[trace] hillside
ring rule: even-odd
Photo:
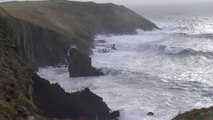
[[[58,64],[66,58],[67,51],[72,45],[76,45],[82,51],[88,54],[92,53],[90,50],[93,46],[93,41],[94,35],[99,34],[118,34],[135,33],[135,29],[139,28],[145,30],[150,30],[158,28],[156,25],[132,11],[128,9],[123,6],[119,6],[112,4],[98,4],[91,2],[81,2],[59,1],[38,1],[36,2],[9,2],[0,4],[3,10],[5,15],[1,16],[1,20],[4,20],[4,25],[7,31],[10,35],[12,40],[16,43],[20,50],[22,55],[28,63],[35,67],[41,66],[56,65]]]
[[[89,32],[92,34],[105,33],[109,34],[110,33],[130,33],[135,31],[135,28],[140,28],[144,30],[151,30],[158,27],[146,19],[137,14],[123,6],[119,6],[112,4],[98,4],[91,2],[82,2],[60,1],[44,1],[42,2],[14,2],[4,3],[0,5],[2,7],[12,15],[16,17],[47,28],[61,34],[65,35],[69,37],[75,35],[75,31],[84,32]]]

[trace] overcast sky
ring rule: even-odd
[[[99,3],[110,3],[108,2],[122,5],[142,5],[153,4],[157,5],[155,4],[170,4],[185,3],[197,3],[201,2],[199,3],[212,2],[213,4],[213,0],[74,0],[77,1],[93,1]],[[0,2],[11,1],[13,0],[0,0]],[[23,0],[19,0],[17,1],[21,1]]]
[[[118,4],[130,5],[134,5],[147,4],[167,4],[182,3],[194,3],[199,2],[203,3],[205,2],[209,2],[213,1],[213,0],[91,0],[93,1],[101,3],[110,2]],[[87,0],[79,0],[82,1],[89,1]]]

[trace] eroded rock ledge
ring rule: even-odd
[[[68,118],[72,118],[74,119],[82,117],[91,120],[115,120],[118,116],[119,118],[119,112],[114,112],[110,115],[110,110],[105,103],[104,103],[102,98],[98,96],[93,93],[87,88],[86,87],[83,91],[72,93],[68,93],[63,90],[60,86],[59,84],[50,84],[50,82],[44,79],[39,77],[38,75],[34,74],[33,79],[34,83],[33,90],[33,101],[37,107],[41,110],[41,114],[48,117],[53,118],[63,118],[61,119]]]

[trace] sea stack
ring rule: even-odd
[[[98,76],[103,75],[103,73],[95,68],[93,67],[92,66],[91,57],[90,57],[87,55],[81,52],[76,48],[72,48],[71,50],[70,48],[68,60],[69,62],[69,66],[68,68],[69,72],[69,76],[71,77],[75,77],[92,76]]]

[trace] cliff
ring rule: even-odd
[[[90,55],[93,44],[93,37],[97,34],[122,34],[126,33],[133,34],[136,28],[140,28],[144,30],[151,30],[158,27],[154,24],[130,10],[122,6],[118,6],[113,4],[96,4],[91,2],[83,3],[79,2],[59,1],[30,2],[15,2],[1,3],[0,6],[0,84],[0,119],[4,120],[25,119],[45,119],[45,117],[64,118],[71,118],[76,119],[83,116],[86,119],[103,119],[114,119],[118,116],[119,112],[115,112],[114,114],[110,114],[109,109],[101,98],[91,92],[87,88],[83,91],[74,93],[67,93],[57,84],[51,84],[47,81],[37,76],[33,68],[44,66],[55,65],[65,61],[67,53],[71,46],[75,45],[83,52]],[[98,105],[101,106],[96,109],[91,109]]]
[[[28,67],[22,59],[19,54],[18,48],[12,42],[7,39],[7,35],[4,31],[4,30],[1,25],[0,28],[0,78],[0,119],[3,120],[13,120],[23,116],[27,110],[29,113],[35,111],[36,108],[31,101],[32,97],[32,86],[33,82],[31,78],[33,71],[30,67]]]
[[[211,107],[209,108],[195,109],[185,113],[179,115],[174,118],[173,120],[212,120],[213,118],[213,107]]]
[[[47,66],[52,65],[56,65],[64,61],[68,50],[71,46],[75,45],[83,52],[89,54],[92,52],[90,50],[93,46],[93,41],[94,35],[99,34],[123,34],[127,33],[131,34],[135,33],[135,29],[139,28],[145,30],[150,30],[158,28],[156,25],[132,11],[128,9],[123,6],[119,6],[112,4],[98,4],[91,2],[85,2],[57,1],[38,1],[36,2],[13,2],[1,3],[0,7],[2,7],[1,11],[4,11],[0,18],[6,29],[6,32],[10,34],[11,40],[14,41],[20,50],[20,53],[25,60],[31,65],[35,67]]]
[[[110,113],[110,110],[104,102],[102,98],[98,96],[91,92],[88,88],[82,91],[73,93],[68,93],[63,90],[58,84],[52,84],[47,80],[40,78],[34,71],[31,67],[27,65],[20,55],[20,51],[12,41],[8,39],[9,37],[2,26],[0,26],[0,89],[0,120],[23,120],[36,119],[40,120],[53,119],[69,119],[76,120],[81,118],[83,120],[94,120],[92,119],[101,120],[105,119],[108,120],[116,120],[116,116],[112,113]]]

